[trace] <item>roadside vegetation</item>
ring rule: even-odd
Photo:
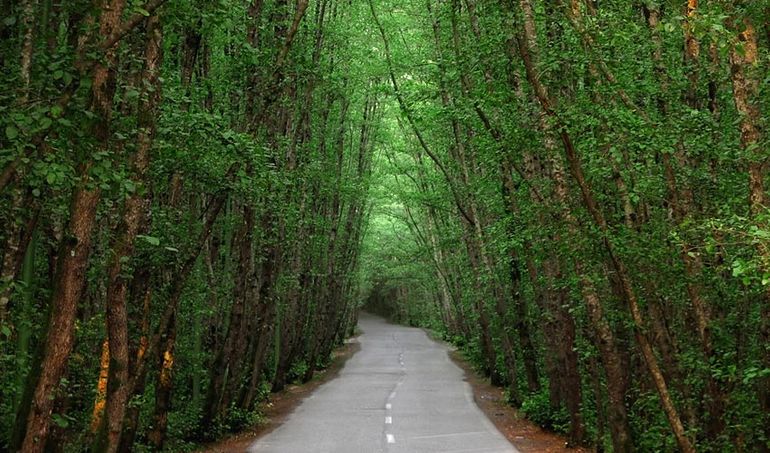
[[[767,209],[770,6],[767,0],[652,0],[620,2],[585,0],[0,0],[0,445],[0,451],[182,451],[257,423],[259,403],[289,383],[306,381],[327,364],[334,348],[353,331],[359,305],[407,324],[430,327],[452,342],[533,421],[566,435],[570,444],[623,453],[635,451],[770,452],[770,216]]]

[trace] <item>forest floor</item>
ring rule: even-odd
[[[465,373],[465,378],[472,388],[475,402],[504,436],[522,453],[559,453],[563,452],[578,453],[587,453],[593,450],[583,448],[568,448],[564,437],[556,433],[548,431],[523,417],[517,410],[506,403],[503,389],[492,385],[489,380],[480,376],[463,356],[459,350],[451,349],[450,357]]]
[[[236,453],[247,452],[250,446],[254,444],[256,440],[280,426],[302,401],[320,386],[336,377],[344,366],[346,361],[360,349],[360,345],[354,337],[347,340],[345,345],[335,351],[332,362],[326,369],[316,373],[315,377],[306,384],[290,384],[282,391],[271,395],[269,401],[262,404],[261,408],[264,418],[263,422],[252,428],[201,448],[198,453]]]

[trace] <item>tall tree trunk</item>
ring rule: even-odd
[[[24,29],[21,53],[21,59],[20,72],[22,84],[21,88],[22,92],[18,102],[25,105],[29,99],[31,80],[31,69],[33,57],[34,45],[34,34],[35,30],[34,23],[37,0],[22,0],[22,21]]]
[[[13,219],[7,230],[6,241],[3,248],[4,254],[0,269],[0,326],[6,325],[7,307],[14,290],[14,282],[18,275],[26,246],[23,239],[25,235],[31,236],[32,232],[24,229],[24,222]],[[23,32],[20,60],[21,92],[17,99],[22,108],[27,108],[31,86],[31,68],[34,50],[34,42],[35,30],[34,15],[38,0],[21,0],[21,13]],[[8,175],[8,182],[16,182],[11,197],[11,215],[17,215],[26,211],[31,200],[31,194],[26,193],[20,185],[22,180],[21,174]],[[32,215],[28,217],[36,220],[38,215]]]
[[[74,325],[78,303],[82,293],[90,248],[91,235],[99,197],[99,190],[89,190],[81,183],[75,194],[71,207],[72,214],[67,230],[68,240],[64,241],[59,252],[58,266],[54,292],[52,298],[52,311],[48,328],[40,376],[37,383],[26,424],[26,432],[22,446],[22,452],[42,452],[46,442],[53,404],[74,340]]]
[[[515,249],[511,248],[507,262],[510,279],[510,293],[515,312],[514,329],[518,334],[528,388],[531,393],[540,389],[535,350],[532,342],[527,317],[526,302],[523,298],[520,289],[521,280],[520,265]],[[501,175],[503,179],[501,192],[506,214],[513,218],[512,214],[516,211],[514,196],[514,185],[511,173],[515,165],[509,157],[504,157],[500,167]],[[463,56],[461,51],[459,27],[455,15],[455,11],[460,9],[460,0],[454,0],[452,7],[452,35],[456,59],[461,67],[460,72],[461,85],[466,96],[470,97],[471,87],[470,78],[463,67]],[[482,123],[506,156],[511,154],[505,142],[503,135],[497,128],[476,99],[471,99],[474,109]],[[471,29],[477,41],[482,42],[483,38],[476,10],[476,6],[474,0],[465,0],[470,21]],[[489,60],[482,53],[483,72],[486,88],[491,91],[493,82],[492,69]],[[482,259],[487,256],[482,245]],[[498,297],[505,297],[500,288]],[[437,29],[437,22],[434,18],[434,29]],[[497,306],[502,307],[504,302],[500,301]],[[506,344],[512,341],[503,339]],[[503,335],[508,335],[504,330]]]
[[[519,344],[521,348],[529,392],[537,392],[540,388],[539,377],[535,347],[533,343],[528,320],[527,304],[522,293],[522,285],[521,262],[518,251],[511,245],[509,252],[508,262],[511,298],[513,302],[515,315],[514,327],[519,336]],[[512,175],[512,167],[507,158],[501,167],[502,181],[502,193],[506,214],[509,218],[509,237],[513,238],[520,236],[515,225],[518,210],[515,197],[516,188]]]
[[[106,436],[97,443],[96,451],[115,453],[119,446],[125,412],[129,396],[129,359],[128,322],[126,302],[129,279],[124,274],[123,264],[133,255],[135,240],[146,215],[148,190],[147,185],[147,173],[151,159],[151,154],[155,132],[155,119],[160,101],[161,90],[159,78],[160,66],[162,59],[162,29],[156,13],[147,19],[145,27],[147,35],[144,56],[145,66],[142,78],[144,82],[138,116],[139,133],[137,150],[133,158],[132,179],[136,190],[127,197],[123,210],[123,215],[117,230],[112,248],[111,261],[108,269],[107,308],[107,323],[110,365],[106,399]]]
[[[537,44],[535,19],[531,0],[520,0],[519,4],[524,16],[523,31],[519,37],[519,47],[528,78],[544,113],[556,121],[571,174],[580,191],[585,207],[602,235],[602,244],[610,259],[610,263],[617,274],[622,295],[630,310],[635,328],[635,336],[654,384],[659,395],[661,404],[680,449],[685,453],[691,453],[696,451],[686,433],[651,345],[647,337],[645,324],[630,276],[625,264],[619,256],[609,236],[609,227],[585,177],[581,161],[567,128],[561,123],[555,111],[553,102],[545,86],[540,80],[536,62]]]
[[[687,292],[692,305],[696,328],[705,360],[711,364],[714,357],[714,349],[711,341],[710,324],[711,317],[708,303],[704,296],[704,290],[701,283],[703,270],[703,265],[699,252],[685,240],[680,253],[685,269]],[[684,54],[689,83],[685,96],[686,103],[695,111],[700,108],[697,92],[700,45],[692,30],[692,21],[696,18],[698,7],[698,0],[687,0],[685,6],[686,20],[684,24],[685,38]],[[695,207],[693,191],[688,182],[678,180],[671,154],[666,153],[662,157],[665,177],[674,219],[679,225],[692,216]],[[710,371],[706,377],[708,422],[706,435],[711,439],[716,439],[724,428],[725,396]],[[653,59],[656,65],[656,71],[661,81],[661,93],[669,90],[662,54],[662,39],[659,32],[660,24],[660,8],[655,6],[645,8],[654,46]],[[686,168],[690,163],[685,154],[684,146],[681,142],[675,155],[678,165]],[[669,117],[667,104],[662,94],[658,104],[664,119]],[[669,370],[678,367],[668,366]]]
[[[227,376],[232,376],[232,367],[241,355],[236,353],[236,342],[245,335],[242,328],[245,322],[246,303],[250,298],[251,293],[248,286],[250,281],[254,277],[252,268],[254,259],[252,249],[252,242],[254,226],[254,212],[252,208],[244,205],[242,223],[236,234],[235,247],[238,258],[238,262],[235,277],[234,300],[230,313],[229,326],[222,347],[218,350],[211,368],[211,376],[204,410],[203,425],[207,426],[214,422],[217,417],[223,414],[227,408],[227,399],[225,395],[226,380]]]
[[[580,258],[575,258],[573,262],[574,269],[579,281],[580,288],[586,307],[590,321],[595,331],[597,344],[605,370],[609,404],[608,412],[609,426],[615,452],[631,452],[635,451],[625,404],[626,393],[628,389],[628,374],[624,368],[624,363],[618,348],[618,341],[606,317],[604,305],[588,272],[587,268]],[[552,153],[551,166],[551,176],[555,182],[554,194],[557,203],[560,207],[562,219],[567,225],[572,240],[578,236],[578,223],[569,206],[568,191],[564,169],[560,158]],[[555,150],[555,145],[550,138],[546,138],[546,147]]]
[[[52,298],[52,312],[46,338],[40,376],[36,386],[28,418],[22,449],[26,452],[42,452],[46,443],[54,395],[64,371],[74,340],[74,323],[78,304],[84,287],[95,217],[101,194],[100,189],[94,186],[89,173],[93,163],[87,159],[79,168],[79,182],[74,190],[70,210],[71,214],[67,230],[66,240],[62,242],[57,261],[57,271]],[[97,63],[93,71],[91,96],[92,110],[98,118],[93,132],[100,146],[105,150],[109,146],[112,103],[115,87],[115,74],[113,69],[116,57],[115,48],[109,46],[105,64]],[[118,30],[125,0],[111,0],[101,14],[99,36],[111,36]]]
[[[176,337],[174,332],[178,307],[187,281],[192,272],[200,253],[211,234],[214,225],[225,203],[229,192],[224,192],[215,195],[206,207],[203,215],[204,221],[202,228],[195,242],[191,245],[181,266],[173,275],[168,295],[168,302],[162,313],[155,333],[144,342],[137,357],[129,383],[129,395],[136,395],[144,389],[146,376],[148,371],[147,363],[148,357],[168,351],[172,353],[171,361],[167,363],[169,374],[173,366],[173,350]],[[236,174],[239,164],[233,164],[224,178],[228,180]],[[160,414],[166,410],[168,403],[161,400],[157,402]],[[120,449],[131,446],[121,442]],[[165,432],[158,432],[159,437],[165,437]],[[160,362],[162,367],[167,362]]]
[[[150,328],[150,305],[153,293],[149,281],[149,272],[145,271],[134,279],[132,294],[134,300],[141,300],[143,306],[140,330],[141,334],[135,354],[135,358],[132,368],[136,368],[137,363],[143,361],[148,348]],[[139,419],[141,411],[141,405],[135,404],[127,408],[123,422],[122,432],[118,449],[119,453],[130,453],[133,449],[134,442],[139,426]],[[147,368],[145,367],[139,372],[143,374],[134,377],[131,395],[143,395],[145,390]]]
[[[758,41],[755,29],[750,17],[730,18],[730,26],[737,35],[730,51],[731,74],[735,106],[740,116],[740,127],[743,158],[748,167],[749,203],[751,215],[758,218],[767,212],[768,202],[764,186],[768,168],[768,160],[760,151],[758,147],[764,137],[760,107],[759,87],[763,72],[759,70],[764,66],[759,62]],[[765,420],[764,427],[765,439],[770,438],[770,399],[770,376],[758,380],[758,399]],[[770,344],[770,287],[765,287],[764,299],[762,300],[760,326],[760,340],[765,346]],[[770,248],[765,241],[756,241],[756,249],[760,265],[766,274],[770,270]],[[762,359],[766,368],[770,368],[770,348],[765,347]],[[762,228],[768,228],[758,219]],[[763,451],[768,451],[767,446],[763,446]]]
[[[152,420],[152,426],[148,434],[148,439],[155,450],[162,451],[165,443],[168,420],[168,413],[171,408],[171,395],[173,388],[173,375],[174,351],[176,339],[176,314],[174,314],[164,338],[160,349],[158,358],[159,362],[159,372],[155,390],[155,405]]]

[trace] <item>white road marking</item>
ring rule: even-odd
[[[393,435],[391,434],[387,434],[386,436],[388,444],[393,444],[395,443],[395,439]]]
[[[392,407],[391,403],[387,403],[385,407],[387,409],[385,410],[389,410],[393,408]]]
[[[385,421],[386,424],[392,424],[392,417],[390,416],[386,416]]]

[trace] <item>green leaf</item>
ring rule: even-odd
[[[5,130],[6,137],[10,140],[15,140],[18,136],[18,129],[12,125],[8,125]]]
[[[139,95],[139,91],[133,88],[131,88],[126,91],[125,95],[127,100],[133,100],[138,99]]]
[[[126,180],[124,183],[125,190],[129,193],[134,193],[136,190],[136,185],[133,181],[129,180]]]
[[[0,329],[0,330],[6,337],[10,337],[11,335],[11,331],[9,327],[5,325]]]
[[[745,273],[746,269],[743,262],[739,260],[736,260],[732,265],[732,276],[735,277],[739,277]]]
[[[154,246],[156,246],[160,245],[160,239],[156,237],[149,236],[143,235],[138,235],[137,237],[142,239]]]
[[[58,427],[63,428],[67,428],[69,425],[69,421],[64,417],[58,414],[53,414],[51,418],[52,418],[52,420]]]

